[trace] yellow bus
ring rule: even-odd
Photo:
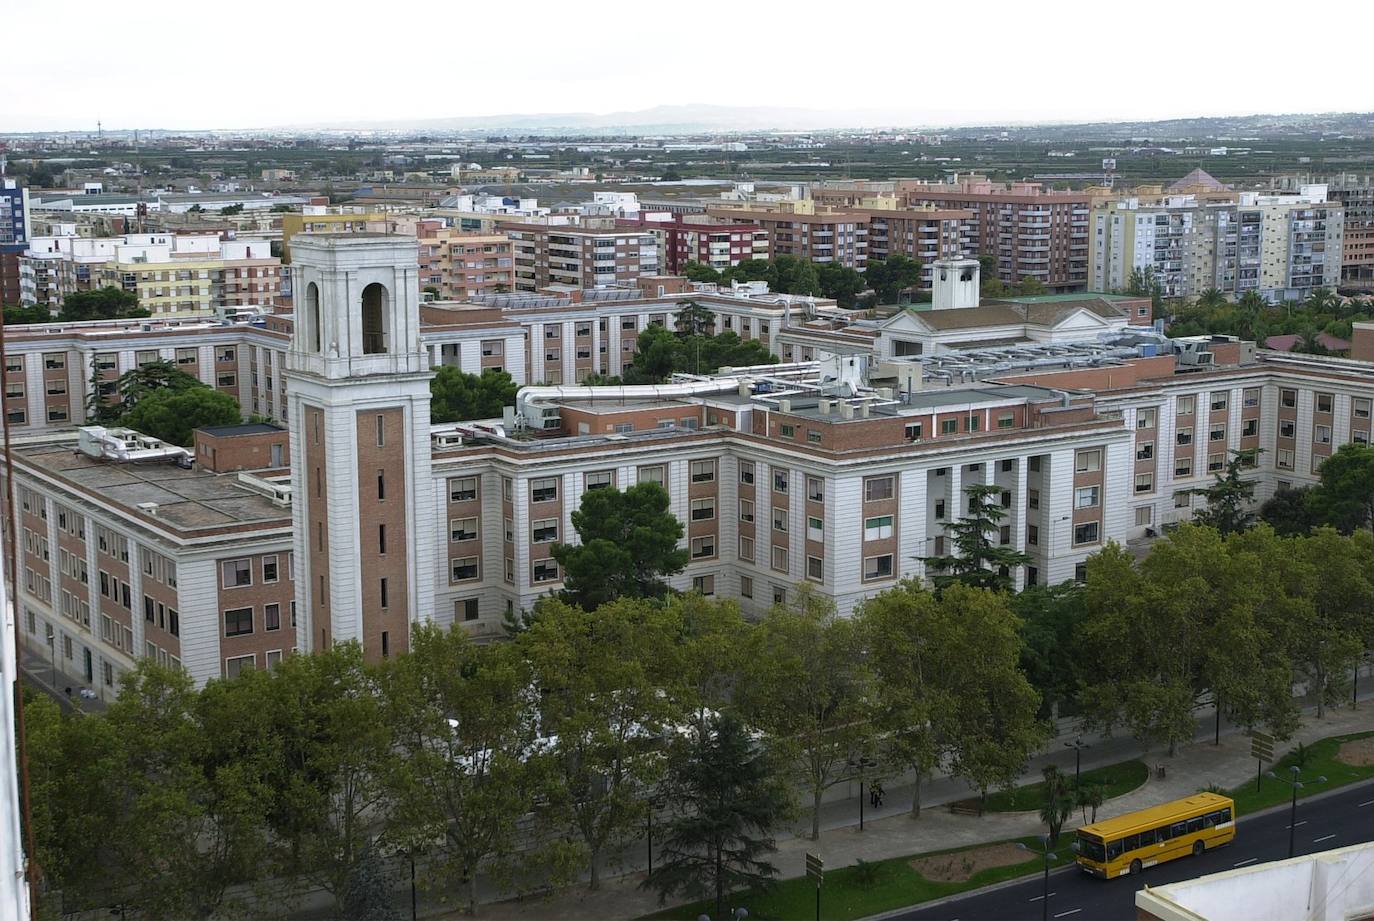
[[[1205,792],[1085,826],[1079,829],[1074,847],[1077,862],[1085,872],[1107,879],[1128,874],[1137,874],[1150,866],[1190,854],[1199,855],[1207,849],[1230,843],[1235,835],[1235,814],[1233,801],[1225,796]]]

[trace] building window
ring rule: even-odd
[[[478,539],[478,519],[474,517],[454,519],[450,520],[450,540],[456,542],[474,540]]]
[[[281,628],[280,603],[272,603],[264,605],[264,622],[266,631],[275,631]]]
[[[1135,508],[1135,523],[1137,527],[1141,527],[1151,525],[1153,518],[1153,506],[1147,505]]]
[[[1294,438],[1296,433],[1296,422],[1293,420],[1288,420],[1280,419],[1278,429],[1278,436],[1282,438]]]
[[[806,575],[808,579],[819,582],[823,582],[824,577],[823,572],[823,558],[812,556],[807,556],[807,570]]]
[[[1026,538],[1027,544],[1033,546],[1038,545],[1038,526],[1028,524]]]
[[[891,553],[870,557],[865,557],[863,565],[863,579],[867,581],[877,579],[891,578],[893,571],[893,557]]]
[[[1352,410],[1353,416],[1357,418],[1368,419],[1371,415],[1371,400],[1356,398],[1352,400]]]
[[[558,479],[553,477],[535,478],[530,481],[531,490],[529,499],[534,503],[556,501],[558,497]]]
[[[739,594],[742,598],[753,599],[753,586],[752,577],[741,575],[739,578]]]
[[[951,419],[945,419],[941,421],[941,434],[948,435],[957,434],[958,430],[958,421],[956,417]]]
[[[691,483],[699,483],[714,482],[716,475],[716,462],[713,460],[696,460],[691,462],[690,469]]]
[[[786,532],[788,529],[788,510],[784,508],[780,508],[774,507],[772,511],[773,530],[780,532]]]
[[[807,442],[813,444],[822,444],[822,435],[820,431],[813,429],[807,429]]]
[[[780,427],[780,436],[784,438],[795,438],[795,426],[791,424],[782,424]]]
[[[1222,470],[1225,467],[1224,454],[1210,454],[1208,457],[1208,463],[1207,468],[1209,472],[1214,472]]]
[[[1100,496],[1100,487],[1096,486],[1090,486],[1075,489],[1075,508],[1088,508],[1095,507],[1099,504]]]
[[[466,622],[476,621],[479,617],[479,599],[475,598],[468,598],[455,600],[455,620]]]
[[[893,536],[893,529],[894,517],[889,515],[866,518],[864,524],[864,540],[868,541],[888,539]]]
[[[253,607],[231,609],[224,612],[225,637],[232,637],[253,634]]]
[[[969,415],[966,420],[965,428],[967,432],[978,432],[981,428],[981,415]]]
[[[1229,395],[1229,391],[1217,391],[1210,394],[1210,408],[1212,412],[1223,411],[1227,409]]]
[[[713,558],[716,554],[714,534],[701,537],[693,538],[690,543],[691,558],[696,559]]]
[[[772,468],[772,481],[773,491],[785,494],[788,490],[788,471],[777,468]]]
[[[1195,406],[1195,397],[1190,394],[1185,396],[1179,396],[1176,401],[1176,409],[1177,415],[1193,415]]]
[[[751,563],[755,561],[755,546],[753,538],[745,536],[740,536],[738,543],[738,559]]]
[[[1135,491],[1137,494],[1142,493],[1147,493],[1153,491],[1153,474],[1138,474],[1135,478]]]
[[[451,582],[471,581],[478,578],[479,569],[477,557],[451,559]]]
[[[1146,429],[1153,428],[1155,424],[1155,410],[1152,408],[1144,408],[1137,411],[1136,422],[1137,429]]]
[[[275,554],[270,556],[264,556],[262,560],[263,578],[264,583],[276,583],[279,578],[278,558]]]
[[[585,474],[585,490],[588,491],[605,488],[611,488],[614,484],[614,471],[595,471]]]
[[[1330,414],[1333,409],[1333,395],[1330,393],[1317,392],[1315,396],[1315,411],[1319,413]]]
[[[787,599],[786,588],[776,584],[771,585],[773,601],[774,604],[782,605],[786,604]]]
[[[1260,401],[1260,392],[1259,388],[1245,388],[1242,393],[1244,407],[1255,407],[1259,405]]]
[[[880,477],[869,477],[864,480],[864,501],[869,502],[892,500],[894,493],[894,484],[895,478],[891,476],[882,476]]]
[[[1297,391],[1293,389],[1280,389],[1280,406],[1287,408],[1295,408],[1297,401]]]
[[[470,501],[477,498],[477,477],[455,477],[448,480],[450,502]]]
[[[1014,423],[1014,413],[1000,413],[997,422],[997,427],[1000,429],[1009,429],[1013,427]]]
[[[921,422],[907,423],[904,429],[904,436],[906,440],[915,442],[923,437],[923,426]]]
[[[637,482],[642,483],[655,483],[661,486],[666,486],[666,475],[664,465],[647,465],[638,468]]]
[[[1101,469],[1101,449],[1095,449],[1093,450],[1086,450],[1077,452],[1075,460],[1075,472],[1080,473],[1095,472]]]
[[[1225,441],[1226,437],[1226,433],[1225,426],[1211,426],[1209,433],[1209,441],[1215,442],[1220,441]]]
[[[824,500],[824,480],[819,477],[807,476],[807,500],[812,503],[823,504]]]
[[[255,656],[250,654],[245,656],[226,658],[225,663],[225,674],[227,679],[234,679],[244,672],[254,670],[255,666]]]
[[[1177,478],[1185,478],[1191,476],[1193,460],[1191,456],[1176,456],[1175,461],[1174,476]]]
[[[693,577],[693,591],[704,596],[713,596],[715,593],[715,575],[702,575]]]
[[[1189,508],[1192,503],[1192,494],[1186,490],[1175,491],[1173,498],[1173,503],[1175,508]]]
[[[1153,442],[1146,442],[1138,444],[1136,452],[1136,459],[1140,461],[1153,459]]]
[[[250,559],[246,558],[226,561],[222,563],[222,572],[223,588],[229,588],[252,586],[252,568]]]
[[[1327,445],[1331,444],[1331,427],[1326,425],[1316,425],[1314,428],[1314,442],[1318,444]]]
[[[559,566],[554,560],[539,560],[532,563],[531,582],[536,584],[559,581]]]
[[[1074,526],[1073,537],[1073,543],[1077,545],[1097,543],[1099,539],[1099,523],[1095,521],[1079,524]]]
[[[1250,437],[1258,435],[1259,418],[1251,418],[1243,421],[1241,435],[1243,437]]]
[[[785,547],[775,546],[772,549],[772,567],[775,571],[784,572],[788,572],[788,551]]]
[[[754,502],[745,498],[738,501],[739,515],[739,520],[747,522],[753,522],[755,518]]]
[[[707,499],[699,499],[691,501],[690,509],[691,521],[698,521],[713,520],[715,517],[715,499],[709,498]]]
[[[755,466],[753,462],[741,462],[739,469],[739,483],[751,485],[755,483]]]

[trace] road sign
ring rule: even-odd
[[[1252,756],[1260,761],[1273,762],[1273,737],[1267,733],[1259,732],[1252,732]]]
[[[806,875],[815,880],[818,886],[823,882],[823,872],[824,868],[822,859],[817,855],[809,853],[805,854],[806,868]]]

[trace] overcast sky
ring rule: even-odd
[[[520,113],[607,112],[692,103],[902,111],[915,124],[1139,118],[1374,109],[1368,58],[1351,45],[1374,25],[1372,0],[1197,0],[937,3],[932,0],[729,0],[530,2],[303,0],[137,0],[119,5],[93,0],[9,3],[3,68],[0,72],[0,131],[114,128],[252,128],[292,124]]]

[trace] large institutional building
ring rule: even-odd
[[[292,240],[293,311],[250,323],[156,320],[36,326],[10,332],[5,373],[19,533],[18,629],[61,671],[107,695],[140,655],[182,665],[200,682],[354,638],[374,660],[406,650],[410,624],[427,619],[495,637],[506,614],[527,608],[563,583],[552,545],[577,539],[569,518],[587,491],[653,481],[667,488],[691,560],[674,587],[737,599],[753,615],[809,584],[847,613],[864,597],[925,570],[919,558],[947,552],[946,525],[965,513],[967,485],[994,484],[1006,516],[995,539],[1030,556],[1011,576],[1018,586],[1069,580],[1104,542],[1143,539],[1193,514],[1192,488],[1208,484],[1235,450],[1262,448],[1251,471],[1261,500],[1281,486],[1313,483],[1320,460],[1344,442],[1370,440],[1373,363],[1268,353],[1231,339],[1169,340],[1150,329],[1149,300],[1075,293],[980,303],[977,261],[953,258],[933,266],[934,304],[874,320],[823,301],[653,279],[628,286],[422,305],[416,239],[392,234],[324,234]],[[150,360],[168,360],[240,401],[244,411],[278,421],[201,430],[189,451],[119,429],[81,428],[88,398],[109,398],[120,374]],[[622,372],[648,324],[668,325],[686,302],[707,307],[720,329],[764,342],[780,362],[642,387],[583,387],[586,375]],[[449,425],[430,424],[429,379],[438,366],[506,369],[525,387],[504,418]]]

